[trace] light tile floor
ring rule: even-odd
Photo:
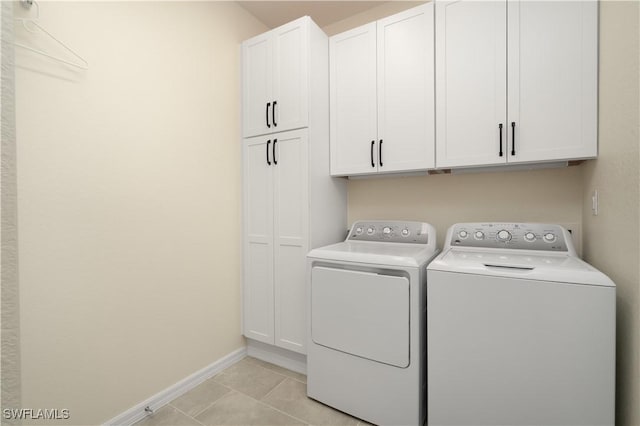
[[[360,426],[369,424],[306,397],[306,376],[251,357],[247,357],[178,398],[136,424],[137,426],[168,425],[176,426],[183,425],[332,425],[347,425]]]

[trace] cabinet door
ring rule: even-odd
[[[272,123],[276,132],[306,127],[308,123],[308,72],[309,38],[308,34],[309,18],[304,17],[273,30],[274,56],[273,93],[274,111]]]
[[[243,42],[242,48],[243,89],[243,135],[247,137],[265,134],[273,131],[271,126],[272,114],[272,39],[269,32]]]
[[[509,77],[508,83],[509,163],[595,157],[597,153],[597,95],[598,3],[594,1],[513,1],[508,3],[508,63]],[[515,147],[512,138],[515,129]]]
[[[275,345],[301,353],[306,353],[306,289],[305,280],[306,254],[308,250],[308,179],[307,130],[299,130],[291,132],[274,134],[278,141],[274,144],[275,154],[274,177],[275,203],[274,208],[275,226]]]
[[[273,261],[274,257],[273,236],[273,173],[272,142],[265,137],[244,139],[244,183],[244,263],[243,312],[243,327],[245,336],[266,343],[274,344],[274,323],[273,319],[274,281]],[[267,155],[272,164],[268,166]]]
[[[377,26],[377,81],[378,120],[379,166],[379,171],[407,171],[431,168],[435,167],[434,156],[434,118],[434,25],[433,2],[378,21]]]
[[[473,166],[500,164],[506,162],[506,0],[489,2],[463,1],[439,1],[435,3],[436,11],[436,163],[438,167]],[[499,140],[502,134],[502,148]]]
[[[339,176],[372,173],[377,171],[376,55],[376,22],[330,37],[330,137],[331,175]]]

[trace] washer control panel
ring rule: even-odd
[[[353,224],[347,237],[347,241],[367,241],[386,242],[409,243],[427,244],[429,240],[429,231],[430,225],[420,222],[381,221],[358,221]]]
[[[527,250],[562,251],[568,251],[568,245],[573,243],[567,240],[569,234],[564,228],[558,225],[531,223],[461,223],[453,226],[450,230],[449,246],[520,249]]]

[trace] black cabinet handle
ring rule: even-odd
[[[269,148],[271,141],[272,140],[268,140],[266,147],[266,156],[267,164],[270,165],[271,165],[271,162],[269,158]]]
[[[371,142],[370,157],[371,155],[371,166],[375,168],[374,158],[373,155],[375,142],[373,139]]]
[[[269,122],[269,110],[271,103],[272,102],[268,102],[266,105],[266,124],[269,129],[271,126]]]
[[[503,155],[503,137],[502,133],[503,125],[502,123],[499,123],[499,156],[502,157]]]
[[[382,145],[383,141],[384,140],[380,139],[379,144],[379,164],[382,168],[383,165],[382,158]]]
[[[515,146],[515,128],[516,124],[515,122],[511,122],[512,132],[512,146],[511,155],[514,156],[516,155]]]
[[[277,127],[276,116],[276,109],[277,101],[273,101],[272,114],[272,120],[274,127]]]
[[[276,145],[278,140],[276,139],[274,139],[273,144],[273,161],[274,165],[277,165],[276,149]],[[275,103],[274,104],[275,106]]]

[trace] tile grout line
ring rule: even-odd
[[[285,368],[256,358],[251,357],[247,355],[242,359],[247,359],[247,362],[251,363],[251,364],[256,366],[261,367],[277,374],[279,374],[297,381],[305,384],[306,386],[306,381],[303,381],[297,378],[287,374],[278,372],[278,370],[270,368],[271,367],[266,367],[254,361],[249,360],[246,358],[250,358],[253,360],[257,360],[284,370],[289,371],[295,374],[303,375],[303,374]],[[306,373],[304,375],[306,378]]]
[[[286,375],[280,373],[267,367],[261,365],[250,360],[247,360],[247,362],[256,367],[260,368],[269,372],[270,373],[283,377],[283,379],[264,395],[259,399],[247,394],[239,389],[236,389],[230,386],[226,386],[234,391],[246,396],[252,399],[265,407],[270,408],[284,415],[302,423],[305,425],[309,425],[309,422],[292,415],[281,410],[261,400],[265,398],[288,379],[294,380],[300,383],[306,384],[306,383]],[[226,370],[223,370],[220,374],[224,374]],[[210,406],[215,405],[216,401]],[[243,360],[246,360],[246,356]],[[216,382],[218,383],[222,385],[222,383]]]
[[[192,417],[195,419],[195,417],[201,414],[222,399],[237,390],[230,387],[214,381],[214,383],[215,383],[224,388],[230,390],[212,402],[203,409],[194,414]],[[202,424],[203,423],[199,422],[197,419],[195,420]]]
[[[167,404],[168,405],[177,411],[184,415],[193,420],[197,423],[203,426],[207,426],[201,422],[195,418],[195,417],[188,414],[172,404],[173,401],[172,401]]]
[[[264,395],[260,398],[263,398],[270,394],[271,392],[288,378],[290,378],[289,376],[279,373],[266,367],[260,365],[251,361],[247,360],[247,362],[254,366],[264,370],[272,374],[282,377],[283,379]],[[258,401],[258,399],[246,393],[239,389],[237,389],[229,385],[226,385],[220,382],[216,381],[219,384],[229,388],[242,394],[250,397]],[[226,370],[224,370],[218,374],[220,375],[224,375]],[[215,375],[212,379],[216,380],[214,379],[219,375]],[[243,360],[246,360],[246,356]]]
[[[284,376],[283,377],[285,378],[278,383],[270,390],[264,395],[259,399],[261,401],[272,393],[273,393],[276,388],[277,388],[286,381],[288,377]]]
[[[293,415],[283,411],[261,400],[255,400],[259,403],[280,413],[284,415],[302,423],[309,426],[311,422],[308,422]]]

